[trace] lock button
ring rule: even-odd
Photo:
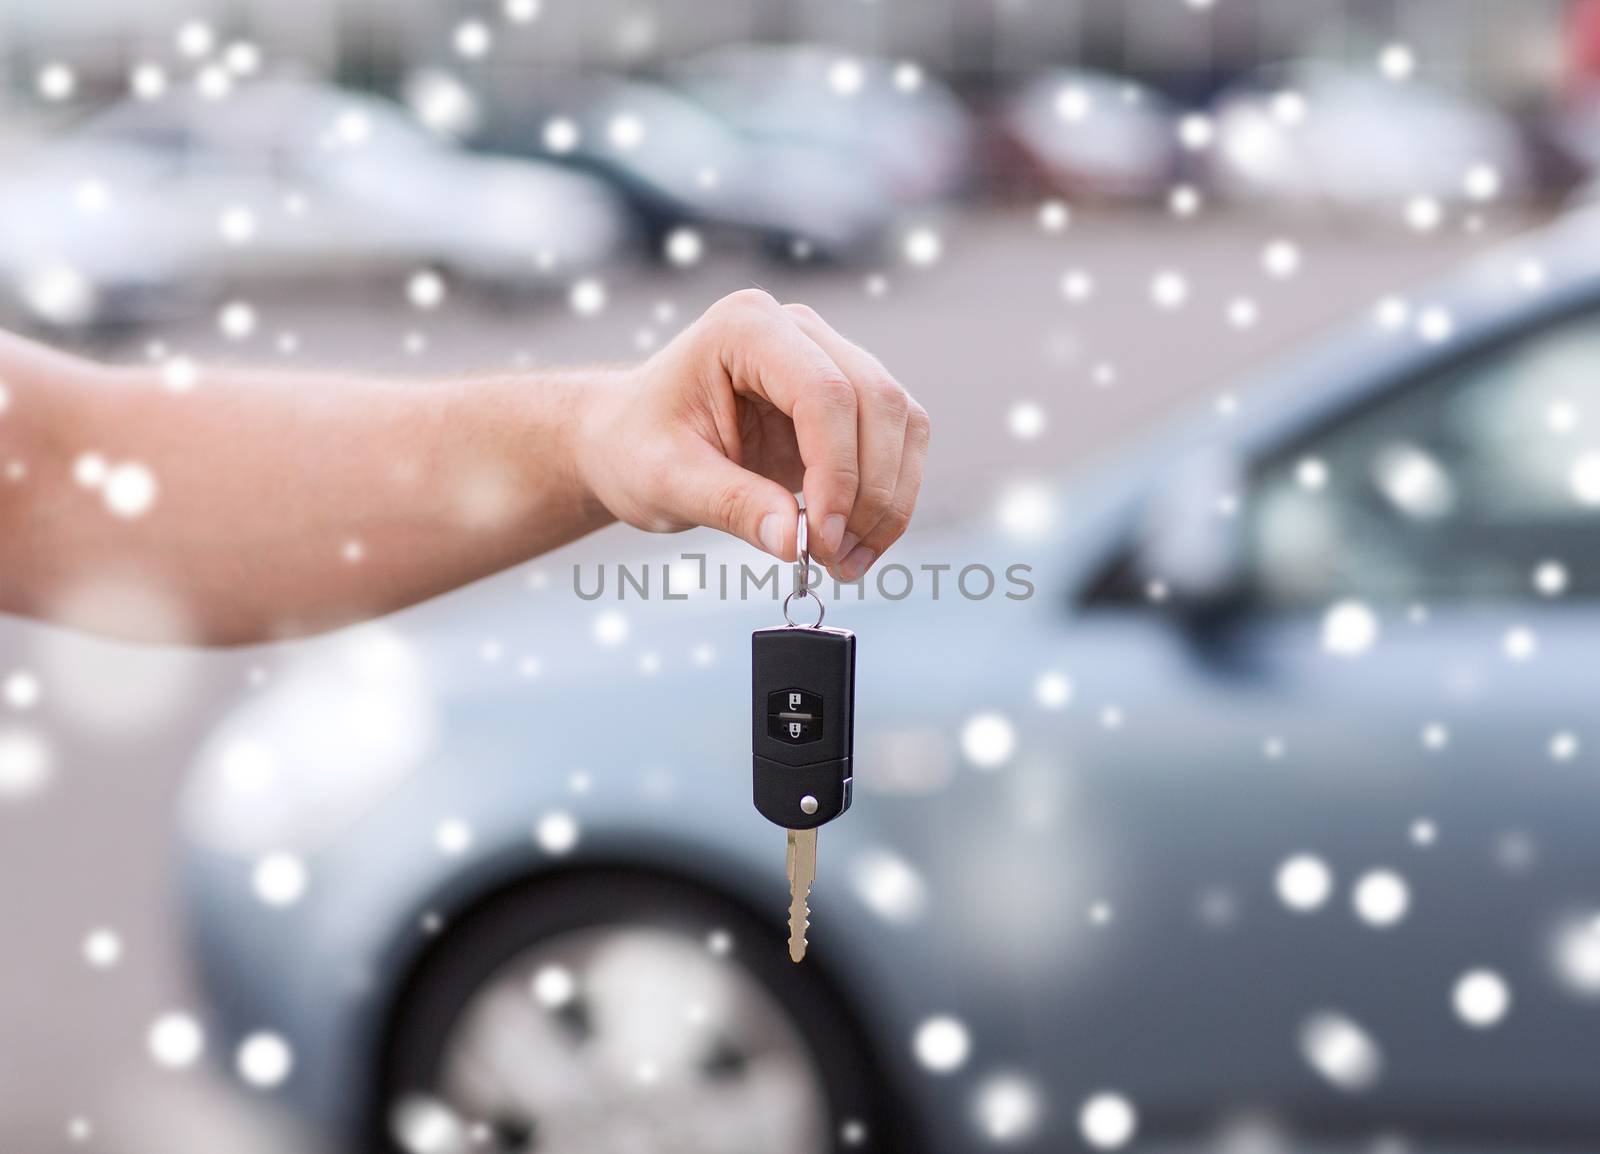
[[[768,735],[787,744],[797,745],[819,740],[822,735],[823,705],[821,696],[801,689],[786,689],[773,692],[769,695],[768,724]]]
[[[821,735],[821,724],[816,720],[787,719],[774,715],[769,720],[768,732],[770,736],[787,744],[799,745],[818,740]]]

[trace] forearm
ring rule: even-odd
[[[574,449],[583,393],[608,384],[606,370],[410,382],[204,369],[191,391],[173,392],[158,367],[105,368],[60,356],[13,338],[0,338],[0,367],[10,402],[0,421],[0,462],[20,461],[26,473],[0,488],[0,608],[131,637],[172,640],[174,618],[188,641],[227,644],[311,632],[409,605],[567,542],[611,520],[577,472]],[[159,488],[147,511],[119,516],[109,491],[75,480],[75,467],[87,454],[146,467]],[[118,620],[117,605],[154,598],[168,606],[167,621]],[[135,597],[103,596],[127,586]]]
[[[796,556],[796,489],[804,492],[810,554],[848,581],[858,578],[906,530],[921,487],[930,419],[875,358],[834,331],[811,310],[746,289],[723,299],[637,368],[585,370],[412,382],[206,368],[192,381],[173,379],[161,367],[105,368],[0,334],[0,609],[132,639],[207,644],[248,643],[312,632],[401,608],[527,559],[617,519],[657,533],[710,525],[786,561]]]

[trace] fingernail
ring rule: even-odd
[[[846,533],[839,545],[836,555],[842,558],[847,557],[857,544],[859,540],[858,535],[853,533]]]
[[[869,548],[863,546],[855,549],[846,557],[841,567],[841,571],[846,581],[854,581],[863,575],[877,558],[877,553]]]
[[[763,548],[768,552],[781,559],[784,554],[783,527],[784,515],[777,513],[769,513],[763,517],[759,525],[758,536]]]
[[[829,516],[824,520],[820,537],[821,552],[823,556],[836,556],[840,551],[839,547],[843,536],[846,517],[837,513]]]

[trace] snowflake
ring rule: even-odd
[[[246,1037],[237,1049],[235,1062],[238,1073],[246,1084],[259,1089],[269,1089],[282,1084],[290,1075],[294,1063],[292,1051],[286,1041],[279,1035],[268,1032],[257,1032]]]
[[[1377,1082],[1383,1070],[1383,1060],[1378,1045],[1364,1028],[1343,1014],[1323,1011],[1307,1019],[1300,1032],[1300,1050],[1308,1065],[1335,1087],[1351,1092],[1366,1090]]]
[[[1328,899],[1333,889],[1333,875],[1326,863],[1320,858],[1310,854],[1298,854],[1284,861],[1278,869],[1275,880],[1277,894],[1285,906],[1296,913],[1309,913],[1320,909]]]
[[[1078,1129],[1085,1142],[1095,1149],[1104,1150],[1118,1149],[1128,1144],[1137,1132],[1138,1120],[1136,1111],[1129,1099],[1119,1093],[1104,1091],[1092,1095],[1081,1105],[1078,1116]]]
[[[1361,877],[1353,890],[1353,907],[1363,923],[1375,928],[1390,928],[1404,919],[1410,907],[1410,894],[1408,885],[1400,875],[1390,870],[1374,870]]]
[[[970,1035],[965,1025],[953,1016],[939,1015],[926,1020],[919,1025],[914,1034],[912,1047],[915,1058],[923,1068],[935,1073],[950,1073],[964,1065],[970,1052]]]
[[[149,1029],[147,1036],[147,1047],[151,1056],[159,1066],[175,1070],[189,1068],[197,1062],[205,1048],[204,1034],[198,1022],[190,1015],[174,1011],[158,1018]]]
[[[1511,991],[1504,978],[1494,970],[1476,969],[1463,974],[1458,980],[1453,990],[1452,999],[1457,1016],[1468,1026],[1477,1029],[1487,1029],[1499,1025],[1509,1011],[1511,1004]]]
[[[1387,45],[1379,52],[1378,65],[1381,74],[1387,79],[1398,82],[1409,79],[1415,73],[1416,63],[1415,57],[1410,47],[1402,43],[1395,42]]]
[[[1016,732],[1009,719],[997,712],[987,711],[973,715],[964,725],[961,734],[961,748],[970,763],[979,770],[992,770],[1005,764],[1013,755],[1016,745]]]

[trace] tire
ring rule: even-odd
[[[703,1154],[808,1154],[830,1150],[897,1152],[918,1149],[865,1037],[837,991],[815,965],[788,961],[781,929],[697,885],[631,870],[565,874],[508,889],[452,921],[414,969],[394,1005],[370,1118],[370,1149],[413,1154],[418,1145],[445,1154],[458,1150],[602,1154],[625,1148]],[[641,1088],[625,1081],[613,1057],[684,991],[721,1010],[706,1024],[661,1030],[645,1043],[685,1051],[653,1074],[660,1084]],[[503,1064],[506,1050],[537,1052],[551,1076],[533,1074],[534,1061]]]

